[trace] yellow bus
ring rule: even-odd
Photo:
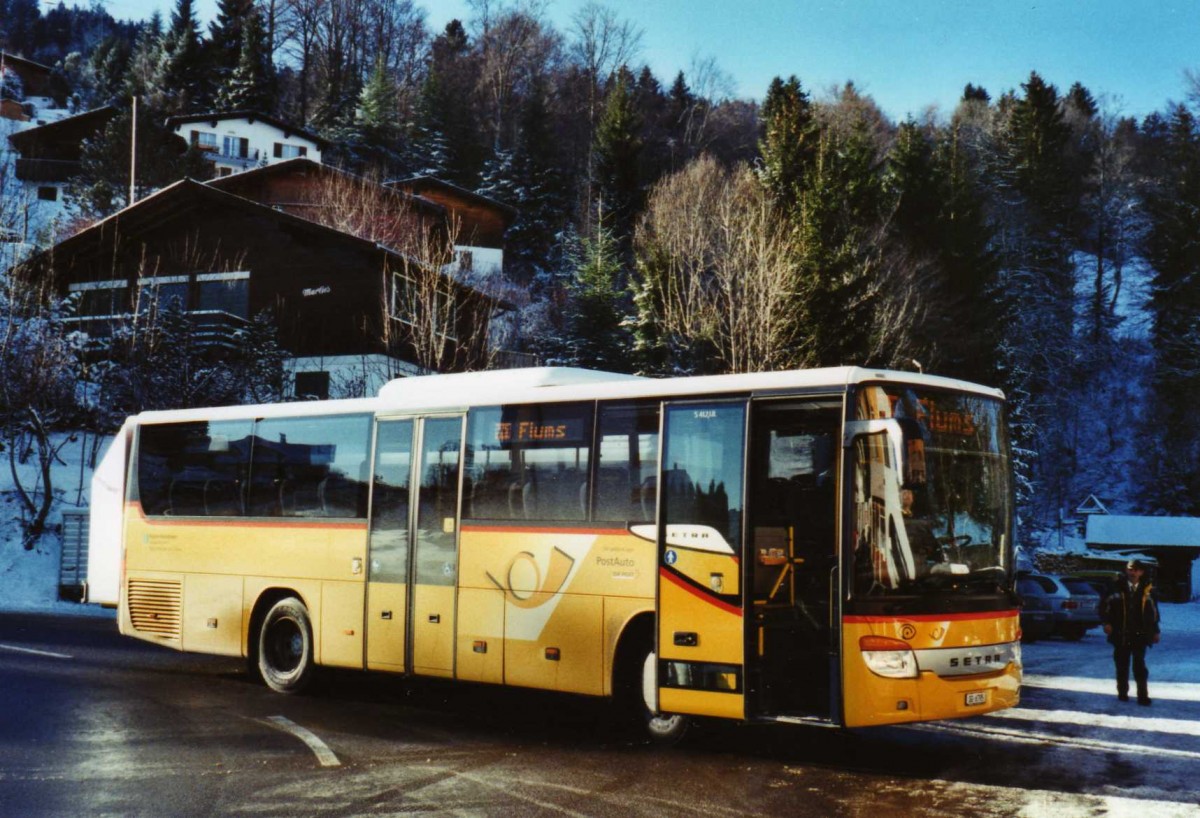
[[[657,380],[561,367],[416,377],[392,381],[371,399],[153,412],[129,418],[94,479],[88,600],[117,605],[120,633],[177,649],[243,657],[271,688],[287,694],[303,690],[321,665],[612,697],[629,704],[656,739],[674,740],[694,716],[854,727],[976,715],[1017,704],[1021,669],[1017,600],[1013,592],[1012,479],[1002,393],[931,375],[845,368]]]

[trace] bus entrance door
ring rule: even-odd
[[[657,483],[659,516],[658,535],[659,556],[657,666],[657,708],[660,712],[744,718],[744,627],[740,572],[746,415],[746,402],[711,402],[666,404],[663,415],[663,451]]]
[[[751,710],[754,715],[832,719],[832,694],[836,670],[836,605],[831,605],[831,587],[836,578],[837,473],[840,444],[838,436],[843,411],[840,399],[756,402],[751,427],[746,568],[748,595],[752,600],[751,643],[748,658]]]
[[[410,494],[414,421],[410,420],[380,421],[377,426],[373,472],[368,571],[366,643],[366,662],[369,669],[404,672],[407,639],[408,581],[410,550]]]
[[[411,671],[417,674],[451,677],[454,671],[455,597],[457,571],[460,468],[464,418],[460,416],[423,418],[419,431],[419,457],[414,484],[413,539],[410,615],[411,639]]]
[[[462,415],[386,421],[378,423],[374,471],[367,604],[367,668],[449,677],[453,672],[455,594],[457,569],[459,477],[463,428]]]

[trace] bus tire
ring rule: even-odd
[[[288,597],[274,603],[263,619],[257,642],[258,670],[265,683],[273,690],[287,694],[301,693],[312,683],[315,672],[313,641],[311,621],[306,608],[299,599]]]
[[[690,718],[681,714],[664,714],[658,710],[657,681],[656,667],[657,657],[652,648],[646,648],[642,652],[636,699],[639,718],[646,734],[653,743],[667,746],[676,744],[683,739],[690,727]]]

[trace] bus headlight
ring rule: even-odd
[[[877,636],[865,636],[860,638],[859,645],[864,661],[871,672],[884,677],[895,678],[917,678],[919,673],[916,656],[909,644],[899,639]]]

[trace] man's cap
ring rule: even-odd
[[[1127,562],[1126,568],[1129,569],[1146,570],[1146,565],[1143,561],[1136,559],[1132,559]]]

